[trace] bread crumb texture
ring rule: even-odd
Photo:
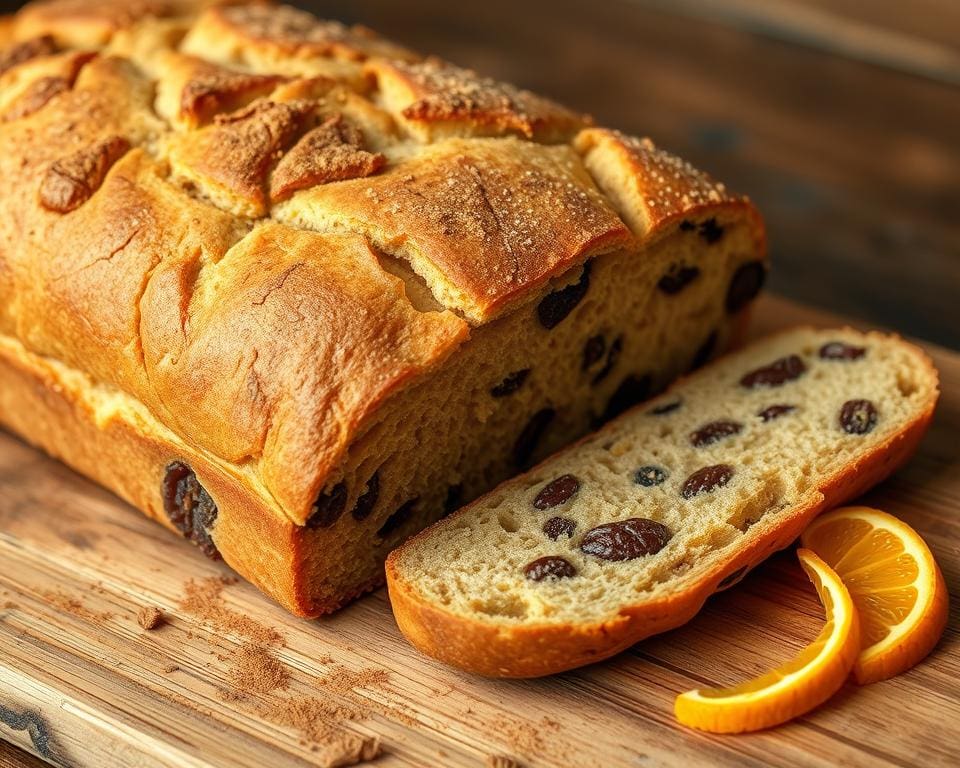
[[[164,615],[156,606],[142,606],[137,613],[137,620],[140,626],[146,630],[152,630],[158,628],[164,621]]]

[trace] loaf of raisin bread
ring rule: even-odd
[[[793,541],[813,516],[866,490],[900,466],[914,451],[932,416],[938,395],[938,375],[924,352],[894,336],[853,331],[800,329],[765,339],[712,364],[676,384],[662,396],[630,411],[600,430],[420,534],[389,556],[387,570],[390,596],[399,627],[416,647],[446,662],[483,675],[525,677],[554,673],[608,657],[648,636],[689,621],[711,593],[732,585],[756,564]]]
[[[0,423],[102,484],[239,572],[296,613],[316,616],[383,582],[383,558],[404,538],[638,401],[732,343],[766,274],[763,223],[751,204],[651,143],[590,125],[590,119],[539,96],[399,47],[364,29],[319,20],[291,7],[178,0],[52,0],[29,4],[3,27],[8,40],[0,65]]]

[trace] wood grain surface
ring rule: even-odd
[[[789,551],[776,556],[736,587],[713,598],[697,619],[679,630],[646,641],[611,661],[548,679],[532,681],[490,681],[462,674],[421,657],[402,640],[381,590],[328,619],[307,622],[291,617],[229,572],[94,485],[8,435],[0,435],[0,736],[56,765],[238,767],[333,765],[380,739],[378,766],[480,766],[489,756],[506,755],[527,766],[822,766],[955,766],[960,744],[960,639],[956,601],[945,637],[929,660],[899,678],[863,688],[850,685],[809,716],[766,733],[720,738],[685,730],[674,722],[671,705],[676,694],[694,686],[732,683],[779,663],[816,636],[823,615],[816,598]],[[942,566],[951,592],[960,595],[960,355],[930,347],[942,375],[944,394],[933,428],[911,464],[864,500],[900,515],[924,534]],[[831,324],[835,319],[768,297],[761,302],[754,333],[803,321]],[[136,619],[142,607],[157,607],[165,619],[148,631]]]

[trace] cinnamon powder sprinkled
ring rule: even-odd
[[[63,592],[46,591],[42,595],[45,601],[54,608],[62,612],[69,613],[78,617],[93,621],[104,621],[112,619],[114,615],[108,612],[99,612],[89,609],[78,599]]]
[[[562,730],[560,722],[544,716],[537,724],[531,722],[500,715],[493,718],[491,725],[493,731],[507,742],[513,749],[522,754],[529,755],[540,755],[554,747],[559,746],[556,738]],[[552,735],[546,736],[544,731],[549,731]]]
[[[284,646],[284,638],[279,632],[227,607],[221,595],[224,587],[237,581],[221,577],[187,581],[181,609],[198,618],[220,633],[239,635],[247,639],[228,655],[214,654],[229,665],[226,672],[226,687],[219,692],[222,699],[240,706],[270,723],[299,732],[317,755],[321,765],[346,766],[375,758],[381,751],[379,738],[359,735],[342,729],[346,723],[367,720],[374,714],[380,714],[393,720],[413,724],[414,720],[400,710],[371,698],[358,690],[383,688],[390,680],[389,672],[382,669],[351,670],[336,664],[332,655],[319,656],[317,662],[330,668],[327,674],[309,679],[311,691],[322,690],[326,696],[298,696],[291,691],[292,681],[290,671],[276,655],[276,649]]]
[[[262,647],[281,647],[284,643],[283,637],[275,629],[265,626],[245,615],[230,609],[223,602],[222,591],[225,586],[236,583],[235,579],[220,577],[209,577],[198,581],[191,579],[185,584],[185,596],[180,603],[181,609],[192,614],[222,633],[227,634],[231,633],[245,637]]]
[[[276,690],[287,690],[289,683],[290,675],[283,663],[264,647],[247,643],[242,645],[235,651],[227,678],[234,692],[266,694]]]

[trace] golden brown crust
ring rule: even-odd
[[[17,15],[15,21],[17,38],[24,39],[34,36],[48,35],[61,44],[88,47],[103,45],[118,31],[130,27],[140,20],[151,17],[161,18],[188,14],[197,4],[188,0],[44,0],[27,4]],[[210,4],[208,0],[200,4]]]
[[[270,182],[270,198],[275,202],[286,200],[296,192],[330,182],[369,176],[381,170],[387,161],[383,154],[366,151],[361,131],[337,113],[305,134],[279,162]]]
[[[631,243],[629,232],[577,163],[575,154],[567,146],[548,147],[512,138],[499,139],[453,139],[440,143],[372,178],[311,189],[296,201],[317,216],[350,219],[386,251],[401,243],[414,269],[426,278],[445,305],[455,307],[477,324],[488,321],[556,276],[596,255]]]
[[[170,424],[193,440],[238,463],[249,457],[259,457],[261,475],[284,510],[301,525],[305,522],[311,505],[352,437],[390,393],[445,359],[466,337],[467,326],[451,312],[419,313],[405,299],[402,281],[384,272],[363,238],[352,235],[319,235],[271,223],[259,226],[237,244],[201,280],[217,283],[218,298],[211,307],[191,301],[183,322],[184,331],[155,335],[152,328],[143,329],[144,360],[151,383],[166,401]],[[180,267],[163,265],[156,271],[143,301],[145,312],[178,300]],[[342,339],[369,339],[363,355],[348,354]],[[281,338],[281,345],[249,344],[249,338]],[[191,392],[191,403],[181,403],[180,392]],[[296,317],[295,333],[291,333],[290,317]],[[194,295],[204,290],[202,283],[193,287]]]
[[[193,58],[189,63],[187,76],[180,92],[178,117],[188,125],[194,127],[208,122],[221,113],[233,112],[258,97],[267,95],[286,78],[279,75],[262,75],[240,72]]]
[[[939,394],[936,384],[939,376],[931,361],[920,349],[896,340],[911,350],[924,377],[932,383],[930,398],[920,414],[862,458],[841,469],[809,493],[806,501],[768,526],[744,548],[717,564],[687,589],[659,598],[624,606],[616,617],[600,623],[528,625],[510,628],[457,615],[424,598],[398,567],[398,549],[389,556],[386,565],[387,583],[391,604],[398,626],[411,643],[426,654],[457,667],[485,676],[524,678],[553,674],[609,658],[649,636],[680,626],[692,618],[710,595],[727,585],[722,582],[742,569],[756,566],[774,552],[791,545],[815,515],[835,507],[875,486],[906,462],[916,450],[931,421]],[[421,540],[431,535],[429,528],[410,541]]]
[[[35,57],[12,68],[0,77],[0,121],[18,120],[40,110],[56,96],[72,88],[82,68],[97,56],[96,52],[86,51],[78,52],[71,51],[62,53]]]
[[[602,190],[610,197],[620,214],[638,237],[644,237],[684,216],[692,216],[704,209],[722,210],[733,206],[757,217],[757,231],[762,233],[762,224],[746,198],[733,194],[722,184],[684,160],[657,147],[650,139],[627,136],[618,131],[602,128],[587,128],[576,137],[574,145]]]
[[[52,35],[40,35],[14,44],[4,49],[0,54],[0,75],[17,66],[33,58],[53,54],[58,50]]]
[[[535,94],[458,67],[433,57],[421,62],[375,60],[366,68],[377,80],[388,108],[402,119],[413,133],[429,141],[441,136],[497,136],[513,134],[536,140],[553,142],[565,140],[588,122],[587,118]]]
[[[74,210],[88,200],[101,185],[108,171],[117,160],[130,149],[130,143],[123,137],[113,135],[100,140],[93,144],[56,161],[48,168],[40,184],[39,199],[42,206],[51,211],[66,213]]]
[[[303,101],[284,103],[263,99],[228,115],[217,115],[212,126],[178,136],[172,140],[170,158],[173,171],[182,180],[196,186],[203,194],[222,206],[242,216],[259,217],[267,213],[267,179],[272,167],[306,127],[315,110],[311,102]]]
[[[239,4],[234,7],[222,7],[209,10],[197,23],[199,33],[206,36],[228,36],[236,46],[252,45],[259,48],[272,57],[294,57],[298,58],[325,57],[355,61],[363,61],[373,55],[406,58],[411,56],[410,52],[381,38],[364,27],[350,27],[335,21],[320,20],[311,14],[289,6],[275,6],[264,4]]]

